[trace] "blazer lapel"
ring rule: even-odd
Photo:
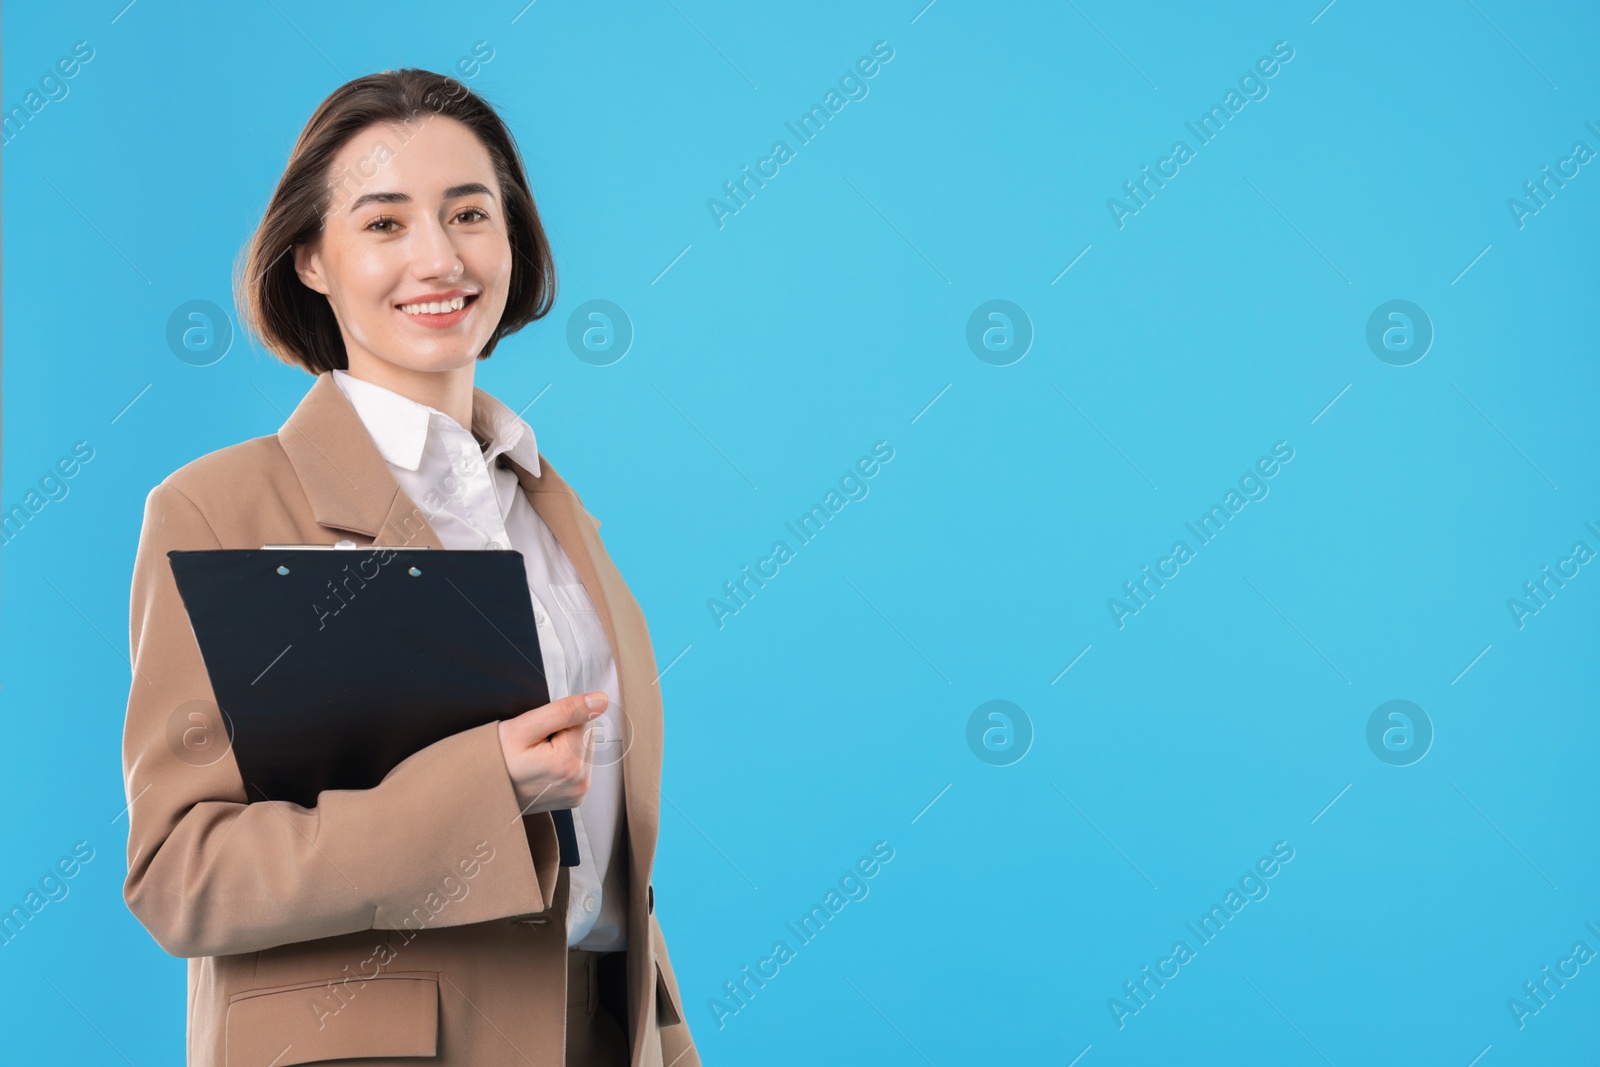
[[[322,372],[277,434],[306,495],[316,521],[323,527],[360,534],[376,543],[440,549],[442,544],[419,507],[401,490],[360,417],[328,372]]]
[[[537,477],[506,455],[504,463],[514,471],[521,487],[573,565],[596,608],[612,651],[617,671],[620,710],[624,718],[623,791],[629,834],[636,847],[647,844],[653,850],[659,823],[658,805],[639,794],[645,784],[639,760],[656,751],[659,743],[659,715],[650,713],[647,690],[655,681],[636,673],[644,659],[633,646],[620,644],[611,598],[606,595],[607,582],[596,561],[605,557],[598,544],[596,530],[572,490],[540,454],[541,473]]]

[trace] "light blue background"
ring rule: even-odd
[[[0,905],[8,908],[80,839],[96,857],[0,955],[0,1061],[156,1065],[182,1058],[185,975],[128,913],[120,740],[127,689],[127,586],[146,492],[192,457],[278,428],[311,382],[242,337],[211,367],[178,360],[163,336],[174,307],[197,298],[231,307],[230,274],[306,117],[343,80],[398,65],[446,69],[486,40],[495,56],[468,84],[499,107],[520,142],[558,261],[561,299],[550,317],[502,344],[478,382],[528,415],[542,449],[593,511],[653,630],[669,728],[655,889],[690,1021],[707,1064],[1008,1063],[1548,1064],[1590,1057],[1600,1036],[1600,964],[1588,965],[1519,1030],[1506,1002],[1598,928],[1596,647],[1600,577],[1589,564],[1519,630],[1506,602],[1580,540],[1600,551],[1595,318],[1600,172],[1593,162],[1519,229],[1506,202],[1580,140],[1600,151],[1593,6],[1477,0],[1420,4],[1060,5],[671,3],[490,5],[172,4],[5,5],[3,103],[8,110],[80,39],[96,56],[4,150],[4,505],[8,510],[80,439],[95,456],[4,550]],[[1280,440],[1295,449],[1270,486],[1121,630],[1105,605]],[[881,439],[896,450],[869,487],[720,630],[706,604]],[[1296,851],[1269,886],[1120,1030],[1106,1002],[1153,963],[1278,840]],[[1121,230],[1106,205],[1280,40],[1294,59]],[[895,57],[721,230],[706,203],[774,142],[880,39]],[[881,839],[895,859],[721,1029],[709,1004]],[[567,317],[592,298],[624,307],[638,334],[621,362],[595,368],[566,347]],[[991,298],[1020,304],[1037,335],[1020,363],[992,367],[966,347],[967,316]],[[1367,317],[1391,298],[1419,303],[1437,334],[1421,362],[1395,368],[1366,347]],[[1367,717],[1391,698],[1421,705],[1437,734],[1420,763],[1388,766],[1366,744]],[[1020,763],[991,767],[967,747],[967,717],[991,698],[1019,704],[1035,735]]]

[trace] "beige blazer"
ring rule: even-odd
[[[129,820],[127,906],[165,951],[188,959],[188,1062],[191,1067],[283,1067],[352,1056],[373,1067],[425,1058],[441,1067],[563,1067],[566,1009],[566,915],[568,887],[549,813],[521,816],[493,723],[459,733],[413,754],[370,790],[325,790],[314,809],[248,795],[166,555],[172,549],[256,548],[271,542],[443,547],[416,504],[400,489],[353,407],[324,371],[279,431],[210,453],[174,471],[148,494],[131,584],[130,642],[133,673],[122,747]],[[541,454],[541,477],[511,463],[529,499],[572,561],[603,622],[618,667],[620,703],[633,733],[623,761],[627,872],[627,995],[633,1067],[695,1067],[699,1064],[658,920],[650,879],[659,826],[663,712],[646,620],[599,538],[598,523]]]

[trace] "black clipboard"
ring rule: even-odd
[[[371,789],[409,755],[455,733],[547,704],[550,700],[522,555],[514,550],[449,550],[340,545],[168,551],[170,565],[197,640],[250,800],[286,800],[313,808],[322,789]],[[577,839],[570,809],[553,811],[562,867],[579,865]]]

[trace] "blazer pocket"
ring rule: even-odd
[[[437,971],[396,971],[346,982],[341,979],[302,982],[291,985],[247,990],[230,995],[226,1019],[226,1067],[279,1067],[355,1057],[437,1057],[438,1049],[439,992]]]
[[[683,1021],[681,1007],[674,997],[672,991],[663,974],[659,962],[655,963],[656,979],[657,1015],[658,1026],[675,1025]]]

